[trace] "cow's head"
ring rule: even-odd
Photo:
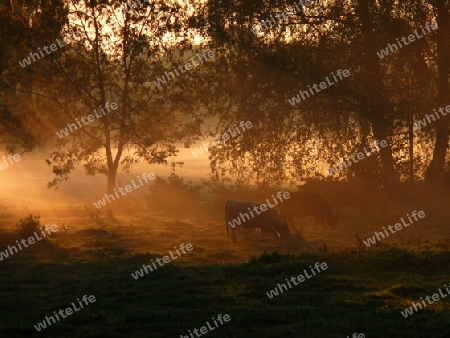
[[[277,231],[281,237],[281,238],[285,240],[289,240],[292,239],[292,235],[289,227],[287,222],[284,222],[280,220],[280,224],[277,227]]]
[[[275,229],[279,237],[280,237],[285,240],[289,240],[293,237],[292,236],[288,223],[284,222],[283,221],[280,217],[277,210],[271,208],[270,212],[272,216],[272,221]]]

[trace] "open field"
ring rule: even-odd
[[[448,219],[431,216],[388,239],[389,247],[358,250],[354,234],[358,233],[363,240],[381,228],[384,216],[373,211],[368,223],[366,214],[348,210],[338,231],[315,229],[309,218],[297,221],[294,228],[298,240],[287,243],[270,238],[260,239],[257,230],[238,231],[238,244],[234,245],[225,236],[224,222],[218,217],[183,219],[155,214],[138,214],[98,219],[96,223],[85,216],[65,214],[65,218],[41,218],[42,223],[66,224],[70,232],[57,234],[47,242],[34,245],[0,262],[2,273],[0,277],[0,333],[2,337],[98,337],[105,334],[109,337],[178,337],[189,334],[188,330],[198,329],[218,314],[229,314],[232,320],[209,333],[209,337],[345,337],[356,332],[364,333],[366,337],[447,337],[450,330],[450,302],[446,298],[405,319],[400,312],[422,297],[432,294],[449,282],[450,244],[445,238],[449,238]],[[85,295],[95,295],[97,302],[38,333],[33,325]],[[152,259],[166,254],[182,243],[192,243],[194,250],[136,280],[130,275]],[[292,276],[297,276],[316,262],[327,262],[328,269],[272,299],[265,294]],[[0,250],[20,239],[13,228],[17,216],[4,216]]]
[[[0,2],[0,305],[0,337],[103,338],[127,337],[236,338],[386,338],[450,338],[450,1],[323,0],[220,0],[34,1],[13,0]]]

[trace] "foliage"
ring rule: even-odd
[[[18,60],[22,60],[31,50],[35,50],[43,44],[55,40],[59,35],[60,30],[67,20],[67,12],[63,0],[45,1],[1,1],[0,6],[0,141],[10,153],[19,150],[30,151],[42,143],[45,138],[45,133],[38,115],[35,110],[30,109],[28,103],[31,98],[30,94],[36,73],[34,65],[22,70],[18,65]],[[22,96],[22,92],[28,92],[27,96]]]
[[[208,1],[203,8],[205,25],[202,30],[204,35],[213,38],[216,45],[227,50],[229,57],[227,62],[217,66],[227,78],[218,89],[213,87],[210,96],[215,97],[219,95],[228,99],[215,106],[220,119],[215,134],[224,133],[242,120],[250,120],[255,127],[242,135],[214,148],[212,154],[211,169],[216,178],[232,178],[238,181],[265,183],[280,185],[295,185],[307,179],[323,177],[328,167],[348,157],[376,139],[388,139],[389,147],[370,159],[372,163],[352,168],[351,176],[368,173],[379,181],[378,185],[395,182],[395,178],[409,179],[422,178],[432,155],[434,127],[424,132],[415,132],[411,139],[408,134],[413,127],[410,121],[419,119],[436,104],[436,34],[432,33],[427,37],[380,60],[376,53],[397,38],[407,35],[426,21],[436,21],[436,14],[427,2],[399,2],[353,1],[317,3],[297,16],[289,15],[287,20],[256,36],[250,30],[274,13],[292,9],[289,1],[282,1],[266,2]],[[351,76],[293,107],[286,101],[311,85],[320,82],[339,69],[349,69]],[[343,171],[333,179],[346,179],[347,173]],[[425,151],[410,151],[411,143]],[[430,61],[425,63],[423,59],[425,54]],[[411,172],[412,162],[415,171]]]
[[[128,13],[122,11],[124,5],[122,1],[97,2],[77,1],[67,5],[67,24],[57,30],[60,35],[52,35],[39,42],[49,44],[72,30],[78,32],[78,37],[66,43],[64,47],[24,68],[15,63],[11,73],[20,79],[32,68],[32,85],[18,92],[10,85],[8,108],[14,112],[19,120],[35,125],[28,116],[40,115],[35,127],[43,130],[41,140],[52,150],[47,162],[51,166],[55,177],[48,187],[59,187],[78,166],[82,166],[88,175],[101,174],[107,176],[107,189],[110,193],[115,186],[118,169],[129,171],[132,165],[141,161],[173,166],[180,165],[180,161],[168,161],[169,157],[177,155],[176,142],[190,143],[200,134],[201,114],[198,109],[202,100],[198,90],[203,74],[208,68],[207,64],[183,75],[183,81],[171,80],[160,88],[152,82],[202,49],[201,45],[194,46],[189,36],[193,32],[185,25],[187,5],[155,0],[140,4]],[[81,124],[81,118],[93,114],[94,110],[101,113],[107,102],[116,102],[119,108],[86,124]],[[55,133],[66,128],[69,123],[75,123],[77,118],[80,123],[69,135],[59,138]],[[25,56],[39,45],[32,48],[28,46],[19,46],[17,53]]]
[[[277,250],[271,254],[270,254],[265,251],[259,256],[261,257],[251,257],[249,261],[249,263],[254,264],[265,264],[278,263],[284,260],[288,257],[286,256],[280,255]]]
[[[34,236],[34,232],[38,232],[41,230],[40,217],[41,216],[34,216],[30,214],[27,218],[22,219],[21,218],[17,224],[16,222],[16,229],[21,237],[24,238],[28,238],[32,236]]]
[[[202,185],[194,185],[191,181],[187,181],[182,177],[173,173],[166,179],[157,177],[149,189],[150,195],[147,195],[147,200],[149,203],[151,208],[156,211],[180,214],[191,213],[195,210],[200,210],[200,203],[201,198],[200,193],[203,187]]]

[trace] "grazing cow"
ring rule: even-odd
[[[246,229],[253,228],[260,228],[261,237],[263,237],[265,233],[273,233],[276,237],[280,237],[287,240],[291,238],[291,233],[287,223],[282,221],[278,214],[277,210],[265,207],[266,211],[261,211],[261,203],[235,200],[230,200],[225,203],[226,232],[228,238],[229,228],[231,228],[232,240],[236,243],[236,227],[239,226]],[[256,206],[257,213],[255,210]]]
[[[291,224],[293,224],[294,217],[312,216],[315,220],[316,228],[318,222],[322,222],[322,228],[325,225],[324,220],[326,220],[328,225],[333,229],[335,229],[339,218],[337,214],[334,214],[328,202],[322,197],[313,193],[299,192],[290,192],[290,198],[279,204],[282,218]]]
[[[367,182],[352,178],[350,181],[327,181],[310,181],[303,185],[301,191],[308,191],[313,192],[322,196],[336,208],[342,208],[354,210],[358,210],[362,213],[377,209],[384,214],[388,212],[390,208],[388,196],[380,191],[380,188],[373,185]]]

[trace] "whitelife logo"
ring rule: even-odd
[[[153,268],[149,265],[144,265],[142,266],[144,267],[139,270],[135,271],[135,273],[131,273],[131,276],[136,280],[139,278],[144,276],[144,269],[145,271],[145,275],[149,273],[148,269],[151,272],[157,269],[157,267],[155,263],[152,258],[151,262],[153,266]],[[167,255],[162,258],[162,261],[165,263],[161,263],[161,258],[159,258],[159,257],[155,259],[160,267],[170,262],[170,258]],[[184,253],[182,254],[186,254],[185,248],[188,251],[192,251],[193,247],[191,243],[188,243],[184,249],[184,243],[180,245],[180,250]],[[178,255],[179,256],[174,256],[171,251],[169,251],[170,257],[174,260],[181,256],[181,255],[177,248],[175,247],[174,247]]]
[[[430,297],[431,296],[426,296],[425,298],[430,305],[437,301],[450,295],[450,290],[446,283],[444,284],[447,294],[444,294],[440,288],[438,289],[439,293],[439,294],[435,293]],[[408,308],[403,311],[401,311],[402,316],[405,318],[414,314],[414,309],[417,313],[418,312],[418,308],[419,306],[422,311],[423,308],[421,304],[412,302],[412,306]],[[424,307],[427,307],[427,305],[423,299],[423,297],[420,297],[421,300]],[[431,297],[433,300],[432,302],[430,299]]]
[[[71,133],[75,131],[79,129],[78,128],[76,124],[74,123],[68,123],[66,128],[65,129],[61,129],[60,132],[56,132],[57,136],[60,138],[64,137],[69,135],[68,127]],[[88,117],[82,116],[80,119],[83,123],[85,125],[95,121],[94,115],[91,114],[87,116]],[[118,106],[116,102],[112,102],[112,103],[107,102],[105,103],[105,107],[107,110],[109,114],[111,110],[115,110],[119,107]],[[101,118],[102,116],[106,116],[106,113],[102,107],[100,107],[102,114],[97,114],[97,110],[93,110],[97,119]],[[77,117],[75,120],[79,127],[79,128],[83,127]],[[74,129],[73,131],[72,127],[73,125]],[[86,117],[87,119],[88,122],[86,122]]]
[[[296,277],[294,276],[290,278],[290,280],[294,285],[298,285],[304,281],[305,281],[305,276],[309,279],[316,275],[316,273],[314,269],[319,273],[324,270],[328,269],[328,265],[324,262],[322,263],[316,262],[314,266],[314,268],[310,265],[309,267],[311,272],[313,276],[308,275],[308,274],[305,268],[304,271],[304,275],[301,274]],[[269,297],[269,299],[273,299],[276,295],[277,296],[285,291],[288,291],[286,284],[282,283],[278,283],[276,288],[265,293]],[[287,278],[285,279],[290,289],[292,289],[292,287],[288,279]],[[284,287],[284,291],[282,287]],[[280,293],[278,291],[279,289]],[[297,282],[298,279],[298,284]]]
[[[26,248],[31,245],[47,237],[44,231],[48,231],[47,232],[49,236],[53,231],[53,233],[58,231],[58,226],[54,224],[50,226],[51,225],[47,224],[44,230],[41,230],[41,235],[42,233],[43,237],[40,237],[38,233],[34,231],[34,238],[33,236],[28,238],[27,240],[23,239],[19,242],[20,241],[16,240],[17,245],[21,251],[23,250],[22,245],[21,247],[20,243]],[[4,251],[0,251],[0,261],[9,257],[10,253],[11,256],[19,251],[16,246],[12,245],[12,246],[8,245],[7,249],[3,252]],[[13,248],[14,250],[16,252],[13,252]]]
[[[20,67],[24,68],[32,63],[32,61],[36,62],[45,56],[42,51],[40,47],[37,47],[39,51],[35,53],[31,52],[29,54],[28,58],[24,59],[21,61],[19,61]],[[55,51],[59,48],[61,48],[66,45],[62,43],[61,43],[59,39],[56,39],[56,43],[54,43],[49,46],[44,45],[43,47],[42,47],[47,54],[48,55]],[[66,37],[71,35],[74,36],[79,37],[80,35],[79,33],[75,31],[76,32],[69,32]],[[66,41],[62,40],[67,43],[72,42],[70,41]],[[50,51],[47,49],[50,48]],[[40,53],[40,57],[39,55],[38,53]]]
[[[7,157],[8,161],[9,159],[10,164],[14,164],[16,162],[20,161],[21,159],[19,154],[14,154],[16,155],[9,154]],[[5,167],[3,167],[0,163],[0,170],[3,170],[9,166],[9,165],[6,159],[5,160],[5,156],[3,156],[2,159],[5,165]],[[13,161],[14,159],[14,163]]]
[[[312,3],[316,1],[306,0],[301,0],[297,3],[294,3],[295,8],[292,12],[284,11],[281,14],[279,13],[274,14],[277,19],[277,22],[274,18],[273,15],[270,15],[270,21],[269,19],[263,20],[261,20],[261,25],[259,29],[259,31],[256,29],[251,29],[252,32],[256,35],[261,32],[264,32],[264,30],[267,30],[280,23],[283,19],[285,20],[291,15],[297,16],[300,12],[302,15],[304,10],[303,10],[302,6],[307,7],[311,7]]]
[[[442,114],[442,117],[450,113],[450,105],[447,105],[444,112],[444,107],[442,107],[438,108],[438,110],[434,109],[434,112],[435,116],[426,114],[426,117],[414,123],[414,125],[417,129],[421,129],[421,128],[426,126],[427,124],[427,119],[429,124],[430,122],[431,124],[431,117],[435,123],[438,118],[439,120],[441,116],[438,113],[438,112]],[[436,115],[436,119],[435,117]]]
[[[324,81],[319,83],[319,85],[315,84],[311,85],[314,89],[314,92],[310,85],[308,85],[309,92],[300,90],[298,95],[295,96],[290,99],[288,99],[288,102],[293,106],[299,103],[303,100],[303,101],[310,97],[310,92],[312,97],[315,93],[319,93],[322,90],[327,89],[327,87],[332,85],[338,82],[336,76],[337,75],[341,81],[342,80],[346,77],[350,76],[350,72],[346,69],[342,71],[343,70],[339,69],[336,75],[332,73],[332,76],[335,81],[336,82],[331,82],[328,76],[325,78],[326,82]]]
[[[289,192],[281,192],[281,191],[277,193],[277,197],[276,199],[273,194],[272,197],[275,204],[271,206],[269,199],[265,199],[268,205],[270,209],[278,205],[277,199],[278,198],[280,201],[280,203],[290,198],[290,196]],[[241,219],[243,224],[246,220],[250,220],[250,216],[245,212],[245,213],[240,212],[238,217],[227,223],[233,228],[237,226],[241,225]],[[257,205],[254,206],[253,209],[257,215],[261,214],[263,212],[267,211],[268,209],[266,204],[260,204],[259,206]],[[253,219],[255,217],[253,213],[249,207],[248,209]],[[260,212],[258,212],[258,207],[260,210]],[[244,215],[245,217],[246,215],[247,219],[245,219]]]
[[[222,134],[224,135],[218,135],[212,139],[212,140],[205,144],[205,142],[202,143],[202,147],[191,150],[192,155],[195,157],[202,154],[210,149],[210,148],[222,143],[230,139],[230,134],[232,139],[238,135],[242,135],[239,129],[240,128],[235,125],[235,131],[237,134],[233,133],[231,128],[228,129],[229,134],[227,133]],[[252,122],[248,121],[244,123],[244,121],[241,121],[239,125],[242,129],[242,131],[248,130],[249,129],[253,127]]]
[[[376,242],[375,235],[378,241],[385,238],[385,236],[382,232],[378,232],[374,231],[374,236],[367,238],[367,240],[362,242],[368,247],[371,245],[375,245]],[[389,224],[388,228],[392,234],[393,234],[402,229],[402,224],[397,222],[394,226],[396,231],[393,230],[393,226]],[[416,215],[416,210],[412,211],[412,216],[416,222],[418,220],[417,216],[421,219],[425,217],[425,212],[421,210]],[[401,220],[404,226],[407,227],[413,223],[413,222],[409,214],[406,215],[411,223],[406,223],[402,217]],[[389,234],[385,227],[383,226],[384,232],[388,238]],[[379,235],[383,236],[382,237],[381,239]]]
[[[206,323],[208,327],[204,326],[203,325],[200,329],[194,328],[193,330],[195,334],[195,337],[200,337],[200,336],[209,332],[219,327],[219,324],[217,324],[216,320],[213,316],[213,321],[216,327],[212,327],[208,320]],[[232,318],[227,314],[224,315],[222,321],[222,314],[217,315],[217,322],[218,320],[222,326],[225,322],[229,322]],[[180,335],[180,338],[194,338],[194,336],[190,329],[189,331],[188,329],[190,337],[187,335]],[[200,335],[198,332],[199,330],[201,333]]]
[[[56,323],[55,316],[58,321],[61,321],[58,315],[55,310],[54,313],[54,318],[51,314],[48,318],[48,316],[46,316],[44,321],[40,322],[36,325],[34,325],[35,329],[39,332],[47,327],[47,323],[49,326]],[[71,304],[73,308],[69,307],[64,310],[60,309],[58,312],[59,314],[63,319],[72,314],[73,314],[72,308],[77,312],[80,310],[84,308],[84,307],[81,301],[77,298],[80,308],[77,308],[73,301]],[[95,296],[91,295],[91,296],[84,295],[82,299],[86,306],[90,305],[96,301]],[[53,323],[50,322],[53,321]]]
[[[355,163],[365,158],[365,156],[370,156],[376,152],[377,151],[381,149],[380,146],[384,148],[388,145],[387,141],[385,140],[380,141],[376,140],[374,143],[374,148],[370,147],[370,152],[367,151],[366,147],[363,149],[365,153],[361,152],[350,155],[350,157],[353,161]],[[333,175],[338,173],[340,169],[342,169],[346,168],[346,169],[352,165],[352,162],[348,159],[347,158],[347,162],[340,162],[329,168],[329,171],[328,176],[333,176]],[[357,156],[358,160],[355,159],[355,156]]]
[[[400,48],[402,48],[410,43],[416,41],[416,36],[418,40],[419,39],[430,33],[431,33],[431,29],[433,30],[437,30],[438,26],[436,22],[431,23],[427,22],[426,21],[425,28],[427,29],[428,33],[426,32],[422,26],[420,27],[424,35],[420,35],[417,30],[417,29],[414,30],[414,34],[410,34],[407,38],[409,42],[409,43],[406,41],[406,37],[402,37],[401,39],[403,43],[403,46],[402,43],[398,40],[400,39],[396,38],[397,44],[393,44],[389,43],[387,47],[384,49],[380,50],[377,54],[378,55],[380,59],[382,59],[387,56],[391,53],[397,52]]]
[[[202,52],[202,56],[198,54],[197,54],[190,58],[190,61],[189,61],[185,63],[184,64],[185,69],[183,69],[183,65],[179,65],[176,67],[173,67],[174,73],[175,71],[176,77],[173,72],[169,71],[170,72],[166,71],[162,77],[157,77],[156,81],[152,81],[159,87],[160,87],[168,81],[170,80],[169,76],[171,76],[173,80],[174,79],[178,76],[180,75],[177,70],[176,68],[182,73],[186,73],[187,70],[191,70],[192,66],[196,67],[200,65],[205,61],[214,57],[214,51],[210,50]],[[200,62],[199,63],[195,62],[196,60]],[[203,55],[203,60],[202,58]]]
[[[110,194],[105,194],[104,198],[95,202],[94,201],[94,206],[98,209],[99,209],[104,206],[106,206],[106,202],[110,203],[115,200],[115,199],[114,195]],[[135,185],[134,179],[133,181],[132,179],[132,184],[133,186],[129,185],[125,186],[125,188],[119,187],[118,189],[122,196],[125,196],[127,192],[128,193],[132,191],[134,186],[135,190],[143,186],[143,184],[139,176],[137,176],[138,179],[141,185],[139,186]],[[150,180],[155,180],[155,176],[153,173],[149,174],[145,173],[144,174],[142,178],[147,184]],[[119,200],[120,196],[116,190],[117,189],[113,189],[114,193]],[[125,189],[126,193],[123,192],[123,189]],[[111,197],[112,201],[110,199]],[[105,199],[106,196],[106,201]]]

